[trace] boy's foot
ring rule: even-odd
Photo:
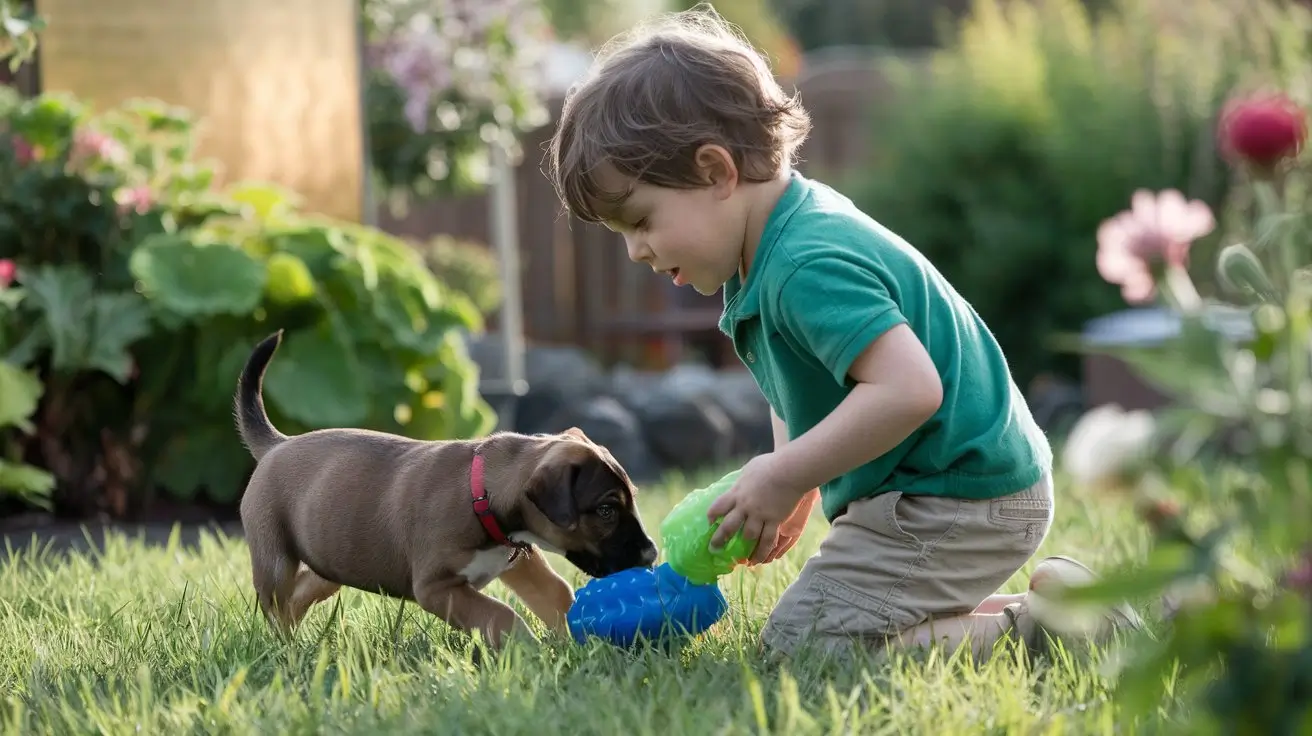
[[[1097,579],[1097,575],[1086,566],[1068,557],[1052,556],[1041,561],[1031,576],[1029,590],[1024,600],[1007,606],[1004,610],[1016,635],[1031,654],[1046,653],[1049,645],[1048,638],[1060,639],[1068,649],[1076,641],[1102,645],[1118,632],[1143,628],[1142,618],[1127,604],[1117,604],[1108,608],[1090,610],[1088,604],[1063,604],[1044,595],[1062,587],[1086,584]]]

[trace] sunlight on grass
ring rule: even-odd
[[[379,731],[390,733],[888,733],[1109,733],[1122,729],[1093,662],[1071,660],[1032,668],[1006,652],[984,666],[967,665],[947,652],[844,664],[803,660],[776,666],[757,659],[754,639],[771,605],[828,528],[819,517],[787,558],[762,569],[741,569],[721,580],[732,610],[713,630],[675,655],[649,650],[631,652],[546,638],[539,650],[520,645],[478,666],[469,646],[415,606],[406,604],[398,631],[396,602],[350,590],[311,611],[294,645],[280,646],[255,614],[243,542],[206,535],[196,550],[145,546],[123,537],[111,537],[102,556],[55,557],[24,553],[0,565],[0,724],[6,733],[287,733]],[[1058,519],[1042,553],[1064,552],[1100,567],[1139,555],[1147,543],[1143,528],[1123,508],[1076,495],[1059,483]],[[702,475],[641,493],[645,520],[653,533],[682,492],[715,476]],[[586,579],[560,559],[551,560],[577,587]],[[1008,592],[1021,591],[1028,568],[1008,584]],[[495,583],[490,593],[514,601]],[[513,602],[536,629],[538,622]]]

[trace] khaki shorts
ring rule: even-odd
[[[831,651],[860,641],[870,648],[880,648],[885,638],[933,619],[958,616],[970,612],[995,592],[1030,560],[1046,536],[1053,518],[1053,495],[1050,475],[1033,487],[1005,497],[981,500],[887,493],[853,503],[835,521],[816,554],[806,562],[797,580],[783,593],[761,633],[762,645],[778,654],[792,654],[801,643]]]

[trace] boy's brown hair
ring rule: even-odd
[[[693,188],[708,184],[699,175],[693,156],[701,145],[717,144],[729,151],[742,180],[767,182],[791,162],[810,129],[810,118],[796,97],[784,94],[763,57],[705,2],[689,10],[662,16],[612,40],[599,55],[589,75],[567,92],[558,125],[550,144],[550,177],[559,196],[574,216],[591,223],[606,219],[598,207],[619,205],[629,192],[605,191],[597,180],[598,168],[606,164],[625,177],[668,188]]]

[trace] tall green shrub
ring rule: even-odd
[[[1243,0],[1199,0],[1184,6],[1164,0],[1129,0],[1093,20],[1078,0],[976,1],[956,38],[921,67],[899,70],[892,101],[874,111],[872,130],[876,159],[843,188],[868,211],[924,251],[984,317],[1003,345],[1021,383],[1046,370],[1076,376],[1077,357],[1052,353],[1046,341],[1056,333],[1077,330],[1089,318],[1123,307],[1117,290],[1101,280],[1087,254],[1100,221],[1119,210],[1134,190],[1175,188],[1219,208],[1231,184],[1212,143],[1214,120],[1228,91],[1240,82],[1296,68],[1297,58],[1272,24],[1287,16],[1283,7]],[[1195,249],[1206,272],[1210,242]]]

